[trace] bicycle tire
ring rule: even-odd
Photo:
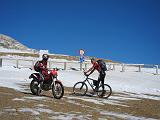
[[[104,91],[103,90],[102,85],[99,86],[97,94],[99,97],[108,98],[112,93],[112,89],[108,84],[104,84]],[[105,94],[101,93],[104,92],[105,92]]]
[[[73,87],[73,93],[76,95],[84,96],[87,92],[88,91],[88,87],[85,82],[77,82]]]
[[[55,83],[55,87],[53,84],[52,89],[52,93],[54,97],[54,98],[59,99],[63,97],[64,93],[64,87],[62,83],[58,81],[56,81]]]
[[[39,84],[37,80],[33,79],[30,84],[30,89],[33,95],[38,95],[38,88],[39,90],[38,85]]]

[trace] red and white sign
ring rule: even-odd
[[[85,50],[81,49],[80,48],[79,53],[82,57],[84,55],[84,51]]]

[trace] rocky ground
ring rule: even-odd
[[[0,120],[14,120],[12,119],[19,120],[54,120],[64,120],[62,119],[69,120],[75,120],[79,119],[80,120],[84,119],[89,120],[101,120],[106,119],[111,120],[115,119],[117,120],[132,119],[136,120],[143,119],[160,119],[160,102],[159,100],[147,99],[136,98],[127,93],[113,93],[108,99],[104,99],[93,96],[92,97],[86,96],[76,96],[72,94],[72,88],[66,88],[65,86],[65,93],[63,98],[59,100],[53,98],[52,95],[51,91],[45,92],[43,92],[41,96],[36,96],[32,95],[29,89],[28,85],[25,85],[26,88],[25,92],[16,91],[12,89],[1,87],[0,88]]]

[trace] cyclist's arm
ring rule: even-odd
[[[94,72],[95,68],[94,67],[88,75],[92,74]]]
[[[89,75],[93,73],[95,69],[93,65],[89,70],[85,72],[88,76]],[[87,74],[88,72],[89,74]],[[89,72],[90,72],[91,73],[89,73]]]
[[[44,71],[48,70],[47,67],[47,65],[44,65],[42,62],[41,64],[40,62],[39,67],[41,70],[46,70]]]

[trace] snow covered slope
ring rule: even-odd
[[[148,72],[136,72],[132,71],[120,72],[118,69],[114,71],[108,71],[106,76],[105,83],[109,84],[112,88],[114,93],[115,92],[122,92],[129,93],[134,96],[139,97],[145,98],[156,99],[160,100],[160,77],[159,75],[155,75]],[[30,82],[30,80],[28,78],[31,73],[36,72],[26,68],[22,68],[20,69],[14,68],[11,66],[5,66],[1,68],[0,69],[0,86],[2,86],[12,88],[19,90],[23,90],[23,89],[19,84],[31,83]],[[76,82],[84,80],[85,78],[82,71],[66,70],[61,70],[60,69],[58,78],[63,82],[64,86],[70,87],[74,87],[73,86]],[[91,77],[96,79],[98,77],[98,73],[96,71]],[[134,68],[135,67],[131,68],[134,69]]]

